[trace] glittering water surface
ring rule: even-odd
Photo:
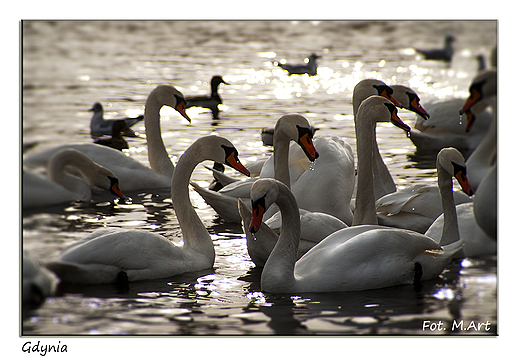
[[[496,40],[496,23],[492,21],[297,22],[214,21],[168,22],[23,22],[23,143],[38,143],[27,155],[61,144],[91,142],[89,133],[90,107],[98,100],[104,105],[106,118],[142,114],[146,97],[157,84],[172,84],[188,96],[209,92],[208,81],[218,73],[231,85],[219,88],[224,104],[218,120],[214,120],[210,112],[195,108],[187,110],[193,122],[188,123],[173,111],[163,107],[161,123],[164,141],[173,163],[197,137],[214,133],[229,138],[237,148],[243,163],[251,163],[272,152],[260,142],[260,128],[271,127],[282,114],[293,112],[302,113],[319,128],[318,135],[334,134],[345,138],[355,149],[355,138],[351,102],[352,88],[362,78],[378,78],[389,84],[408,84],[420,94],[423,103],[437,99],[466,96],[468,86],[477,69],[476,55],[483,54],[487,57]],[[260,270],[249,260],[245,238],[240,225],[223,223],[196,193],[191,192],[192,203],[211,234],[217,254],[214,269],[164,279],[132,283],[124,290],[111,286],[81,286],[60,284],[56,297],[49,298],[39,309],[24,313],[22,335],[344,335],[436,335],[450,333],[453,320],[490,322],[490,330],[453,330],[461,334],[495,334],[497,330],[496,258],[470,259],[452,263],[438,279],[424,283],[421,289],[405,286],[355,293],[304,293],[297,295],[272,295],[260,292]],[[63,248],[98,228],[117,227],[151,230],[162,234],[177,244],[181,243],[181,232],[171,205],[169,189],[140,192],[123,192],[132,198],[131,203],[113,205],[104,196],[92,203],[77,203],[40,210],[22,211],[22,246],[44,261],[54,259]],[[399,188],[419,182],[436,182],[433,157],[416,155],[414,146],[404,133],[389,124],[378,124],[377,133],[380,150]],[[457,37],[455,56],[451,65],[423,60],[410,48],[442,46],[444,35],[449,33]],[[272,61],[301,62],[311,51],[321,55],[317,76],[289,76]],[[128,155],[148,165],[145,138],[130,138]],[[212,180],[211,174],[200,165],[191,178],[204,187]],[[425,320],[444,323],[447,328],[441,331],[424,326]],[[412,127],[415,115],[400,109],[400,117]],[[137,124],[134,129],[144,137],[144,124]]]

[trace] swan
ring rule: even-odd
[[[378,223],[381,225],[413,230],[424,234],[428,228],[439,215],[443,213],[438,185],[416,184],[385,195],[376,200],[376,207]],[[411,88],[401,85],[391,86],[394,91],[392,95],[397,100],[406,108],[417,113],[429,121],[429,114],[420,104],[420,100],[417,94]],[[455,204],[467,203],[471,201],[469,197],[464,192],[454,191]],[[409,132],[411,135],[414,131]]]
[[[47,297],[54,294],[58,280],[54,274],[44,267],[43,268],[37,258],[24,249],[22,256],[22,299],[23,305],[33,308],[41,305]]]
[[[181,92],[169,85],[159,85],[149,95],[146,101],[144,117],[148,151],[148,157],[151,169],[132,158],[117,150],[91,143],[81,144],[72,144],[55,147],[40,153],[24,158],[24,165],[35,167],[46,165],[51,156],[58,150],[64,148],[72,148],[84,153],[97,163],[113,171],[121,180],[121,190],[126,191],[132,191],[141,189],[162,188],[170,187],[174,167],[165,148],[161,135],[160,122],[160,109],[165,105],[174,108],[191,123],[191,120],[185,112],[185,99]]]
[[[296,65],[288,64],[282,64],[278,62],[275,62],[276,65],[287,71],[289,75],[298,74],[308,74],[309,76],[313,76],[317,75],[317,59],[322,57],[312,52],[306,60],[306,64],[300,64]]]
[[[210,96],[186,96],[186,108],[193,107],[200,107],[207,108],[211,110],[214,117],[218,117],[219,110],[218,105],[222,104],[222,100],[218,92],[218,88],[220,84],[230,85],[220,76],[218,75],[212,77],[211,82],[211,92]]]
[[[128,127],[124,120],[115,120],[112,126],[112,132],[110,138],[101,138],[94,140],[94,143],[97,144],[106,146],[114,148],[120,151],[124,149],[128,149],[129,145],[122,135],[122,131],[128,129]]]
[[[178,160],[177,167],[172,177],[171,194],[173,205],[183,236],[183,246],[178,247],[161,235],[147,231],[113,228],[97,230],[62,251],[58,260],[49,262],[46,266],[64,282],[88,284],[98,284],[164,278],[187,272],[203,270],[214,267],[215,251],[211,237],[191,204],[189,197],[189,182],[192,172],[199,163],[205,160],[212,160],[228,165],[247,175],[250,174],[238,159],[238,152],[229,140],[216,136],[205,136],[195,141]]]
[[[275,137],[274,152],[272,156],[275,161],[276,169],[273,169],[269,174],[274,177],[290,184],[290,170],[294,169],[300,174],[303,169],[300,163],[288,167],[289,144],[291,140],[295,141],[298,145],[298,150],[303,150],[306,169],[309,165],[309,160],[313,161],[319,156],[313,144],[312,135],[309,123],[305,117],[295,114],[289,114],[281,117],[277,122],[275,129]],[[193,182],[191,183],[195,191],[226,221],[240,223],[241,219],[238,209],[238,197],[249,198],[250,187],[256,178],[252,178],[244,181],[238,181],[227,185],[217,192],[205,189]],[[265,168],[265,163],[261,174]]]
[[[98,102],[96,102],[89,111],[93,111],[93,116],[90,123],[91,136],[95,137],[112,134],[112,126],[116,120],[105,120],[103,116],[104,110],[102,104]],[[135,136],[135,132],[129,128],[144,119],[144,115],[140,115],[135,118],[125,118],[121,120],[124,120],[128,127],[124,131],[125,136]]]
[[[381,288],[404,284],[411,284],[420,280],[435,278],[451,260],[452,253],[460,248],[461,241],[444,249],[426,236],[411,231],[381,227],[360,226],[342,229],[328,236],[297,260],[300,231],[300,220],[296,200],[288,187],[277,180],[266,178],[255,181],[252,187],[251,192],[253,215],[249,228],[253,235],[261,228],[263,212],[273,204],[278,204],[283,216],[283,222],[280,236],[263,269],[261,277],[261,289],[266,292],[281,293],[356,291]]]
[[[416,52],[424,56],[424,59],[429,60],[439,60],[447,62],[451,62],[454,53],[453,44],[454,40],[455,42],[455,37],[451,35],[445,35],[444,48],[428,49],[420,49],[414,48]]]
[[[468,173],[468,180],[475,191],[478,191],[480,182],[486,174],[496,163],[497,149],[497,109],[496,105],[497,87],[497,74],[496,69],[487,69],[478,73],[472,82],[469,89],[470,94],[460,111],[460,115],[470,110],[477,114],[487,106],[491,106],[491,110],[493,115],[493,119],[485,136],[475,150],[470,156],[467,161]]]
[[[125,199],[125,197],[119,188],[119,181],[117,176],[106,168],[96,163],[83,153],[72,149],[63,149],[56,152],[51,158],[48,169],[48,178],[35,173],[24,170],[22,174],[22,205],[24,209],[48,206],[80,200],[83,201],[89,201],[92,196],[92,186],[108,191],[121,198]],[[77,169],[80,173],[87,181],[72,175],[65,172],[66,166],[71,166]]]

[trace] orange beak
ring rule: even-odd
[[[249,177],[250,176],[250,172],[243,166],[236,156],[234,152],[232,152],[226,159],[226,163],[238,171]]]
[[[263,215],[265,211],[264,205],[258,204],[253,209],[252,214],[252,218],[249,226],[249,230],[251,233],[255,233],[260,229]]]
[[[185,111],[185,107],[186,103],[183,101],[182,101],[178,103],[175,109],[185,118],[191,123],[191,119],[189,117],[186,113]]]
[[[391,119],[391,123],[397,127],[402,129],[407,132],[411,132],[411,128],[407,125],[397,116],[396,109],[393,110],[396,110],[392,112]]]
[[[411,103],[412,108],[421,116],[425,119],[428,119],[430,116],[426,110],[421,106],[417,99],[418,98],[414,98]]]
[[[387,92],[387,90],[385,90],[381,93],[381,97],[382,96],[389,100],[397,107],[401,108],[403,107],[392,95]]]
[[[120,190],[117,182],[116,182],[111,186],[110,190],[113,194],[118,196],[119,197],[123,199],[126,199],[126,197]]]
[[[470,95],[467,99],[465,103],[459,113],[462,115],[462,114],[466,112],[481,99],[482,96],[479,91],[475,90],[471,90]]]
[[[465,174],[461,171],[457,172],[456,172],[455,176],[461,187],[464,192],[469,196],[473,195],[474,193],[469,183]]]
[[[299,142],[300,145],[303,149],[309,160],[312,162],[319,157],[319,155],[314,146],[311,138],[310,138],[308,132],[300,137]]]

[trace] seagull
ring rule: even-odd
[[[423,55],[426,60],[439,60],[447,62],[451,62],[452,57],[454,53],[454,50],[452,44],[456,38],[451,35],[447,35],[445,38],[444,48],[440,49],[419,49],[415,48],[415,51]]]

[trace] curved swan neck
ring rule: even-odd
[[[173,173],[174,167],[167,152],[162,138],[160,124],[160,110],[162,106],[158,101],[155,94],[154,90],[148,97],[145,105],[144,118],[149,163],[153,171],[171,178]]]
[[[444,217],[444,222],[441,240],[439,245],[444,246],[459,240],[459,232],[457,216],[453,193],[453,182],[451,174],[448,172],[437,162],[438,183]]]
[[[356,196],[356,203],[354,211],[353,225],[363,225],[367,224],[374,225],[378,224],[376,215],[374,189],[374,174],[373,170],[374,160],[374,150],[376,122],[375,119],[362,117],[359,115],[355,117],[356,143],[358,168],[357,172],[358,178],[358,182]]]
[[[275,201],[280,210],[282,218],[282,225],[279,238],[266,263],[262,272],[261,281],[262,288],[274,292],[280,287],[284,290],[287,286],[294,282],[294,267],[297,257],[300,235],[300,217],[297,203],[294,196],[288,188],[288,187],[278,183],[279,189],[278,195]]]
[[[189,182],[193,171],[197,165],[205,159],[201,153],[199,144],[196,142],[190,146],[180,158],[176,168],[172,175],[171,194],[174,209],[183,235],[184,245],[206,256],[211,256],[214,261],[215,253],[213,243],[206,228],[200,219],[192,205],[189,196]]]
[[[63,187],[77,195],[76,199],[83,200],[90,200],[92,193],[91,189],[88,183],[82,179],[65,172],[65,166],[71,166],[75,168],[88,180],[89,176],[92,172],[91,168],[94,162],[78,152],[67,150],[56,153],[49,163],[48,172],[50,179],[63,186]]]
[[[497,127],[496,104],[496,95],[495,97],[488,99],[489,105],[491,106],[492,114],[492,120],[487,132],[481,142],[472,154],[468,160],[469,163],[471,159],[472,160],[476,160],[490,166],[494,163],[497,151]]]

